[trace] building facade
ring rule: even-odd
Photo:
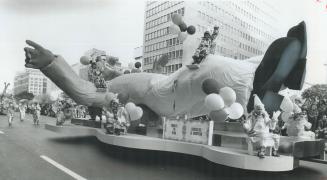
[[[165,74],[169,74],[175,71],[184,65],[192,62],[192,56],[199,43],[204,32],[208,30],[212,31],[214,26],[219,26],[219,34],[216,40],[216,54],[240,60],[255,56],[264,54],[269,44],[274,40],[282,36],[278,28],[280,26],[276,18],[278,14],[278,10],[273,6],[273,2],[264,0],[254,1],[256,0],[242,0],[238,1],[226,0],[218,1],[150,1],[146,2],[143,47],[143,69],[147,72],[151,72],[154,61],[164,54],[168,55],[169,61],[164,70]],[[196,32],[193,36],[188,36],[184,42],[179,41],[176,34],[169,33],[169,27],[172,23],[171,18],[174,13],[180,14],[187,25],[192,25],[196,27]]]
[[[14,89],[13,91],[15,95],[25,91],[31,93],[36,96],[39,95],[49,93],[53,90],[56,90],[57,88],[40,70],[34,69],[26,68],[24,72],[21,72],[17,73],[14,79]]]

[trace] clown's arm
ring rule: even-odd
[[[26,62],[25,66],[29,68],[39,69],[52,81],[70,97],[77,103],[82,105],[102,107],[106,104],[106,93],[100,93],[96,92],[96,87],[90,82],[84,80],[79,77],[78,76],[65,61],[62,57],[52,54],[52,52],[46,49],[32,41],[27,40],[26,43],[35,48],[26,47],[24,48],[26,57],[25,62]]]
[[[211,36],[211,40],[214,41],[217,37],[219,32],[219,28],[220,27],[216,26],[215,25],[214,30]]]
[[[70,67],[61,56],[57,56],[49,65],[44,68],[40,69],[43,73],[70,97],[77,103],[89,106],[95,106],[102,107],[105,103],[105,93],[100,93],[96,92],[96,88],[93,83],[84,80],[79,77]]]

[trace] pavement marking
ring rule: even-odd
[[[40,157],[54,166],[63,171],[77,180],[87,180],[87,179],[83,177],[72,171],[60,164],[48,157],[43,155],[40,156]]]
[[[4,134],[4,132],[2,131],[0,131],[0,134]]]

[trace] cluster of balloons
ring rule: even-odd
[[[92,58],[89,56],[82,56],[80,59],[80,63],[84,65],[87,65],[91,64]],[[109,65],[113,65],[112,66],[116,64],[119,60],[118,58],[111,56],[106,56],[106,61]],[[98,55],[97,60],[102,58],[99,56]]]
[[[172,16],[172,20],[173,24],[169,27],[170,32],[173,34],[178,34],[178,39],[183,42],[187,37],[188,33],[190,35],[193,35],[196,31],[195,27],[191,25],[189,26],[187,26],[185,22],[183,20],[181,15],[177,14],[173,14]]]
[[[232,88],[228,87],[219,88],[219,85],[217,81],[213,79],[206,79],[202,84],[202,89],[207,95],[205,99],[205,105],[210,111],[210,115],[209,113],[210,118],[217,121],[221,121],[226,119],[227,117],[233,119],[238,119],[244,114],[244,110],[241,104],[237,103],[236,100],[236,94],[234,90]]]
[[[143,111],[141,107],[137,106],[133,103],[132,102],[128,102],[129,98],[129,95],[126,93],[120,93],[117,95],[117,99],[118,99],[120,103],[125,104],[125,108],[129,115],[132,121],[137,120],[141,118],[143,114]],[[105,97],[106,101],[109,102],[110,102],[116,98],[116,95],[113,93],[107,93]]]
[[[141,118],[143,114],[143,111],[141,107],[137,106],[133,103],[132,102],[128,102],[125,106],[126,111],[127,111],[130,116],[130,118],[132,121],[137,120]]]

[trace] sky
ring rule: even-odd
[[[15,72],[24,70],[24,54],[25,40],[30,39],[40,44],[54,53],[62,55],[70,64],[77,63],[84,52],[92,48],[104,50],[110,55],[117,56],[124,65],[133,60],[133,50],[143,44],[143,33],[145,1],[141,0],[0,0],[0,52],[1,56],[0,77],[0,91],[2,91],[5,82],[13,83]],[[327,76],[326,70],[327,52],[326,54],[327,30],[327,0],[274,0],[281,13],[279,18],[283,20],[284,27],[280,27],[286,35],[287,29],[303,20],[306,21],[308,33],[308,70],[306,82],[313,83],[325,83]]]

